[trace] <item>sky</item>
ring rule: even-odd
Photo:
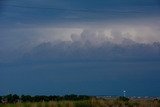
[[[0,95],[10,94],[9,93],[37,95],[37,94],[44,95],[84,94],[87,95],[123,95],[123,90],[127,91],[126,96],[160,96],[160,48],[160,0],[29,0],[25,1],[19,0],[0,0]]]

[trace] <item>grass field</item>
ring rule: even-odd
[[[91,100],[87,100],[71,101],[57,101],[41,102],[30,102],[20,103],[4,104],[0,104],[0,107],[160,107],[160,101],[156,100],[133,100],[125,101],[115,100],[117,99],[113,100],[109,99],[108,100],[98,99],[89,99]]]

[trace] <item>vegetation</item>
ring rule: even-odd
[[[124,101],[129,101],[129,98],[120,96],[117,100]]]
[[[17,95],[9,95],[5,96],[7,97],[12,101],[12,103],[8,102],[9,103],[0,103],[0,107],[160,107],[160,100],[156,99],[157,100],[151,100],[133,99],[129,99],[124,97],[120,97],[116,99],[103,99],[94,97],[84,96],[71,95],[61,96],[27,96],[23,95],[20,97],[15,96]],[[14,103],[13,98],[17,99],[18,97],[19,99],[24,98],[25,100],[26,101],[21,101],[15,102]],[[4,97],[0,97],[1,98],[3,99],[5,97],[3,96]],[[30,99],[29,98],[33,99],[30,101],[29,101]]]
[[[70,101],[81,100],[87,100],[91,98],[91,97],[84,95],[74,95],[74,94],[62,96],[55,96],[57,95],[51,96],[39,95],[33,96],[27,95],[23,95],[19,96],[15,94],[14,95],[10,94],[5,96],[0,96],[0,99],[1,103],[9,103],[24,102],[40,102],[44,101],[42,102],[46,101],[44,102],[55,101],[70,100]]]

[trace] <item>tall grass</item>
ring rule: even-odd
[[[109,100],[99,99],[93,99],[95,98],[88,100],[71,101],[57,101],[41,102],[28,102],[22,103],[6,104],[0,104],[0,107],[160,107],[160,101],[146,100],[136,100],[124,101],[108,99]]]

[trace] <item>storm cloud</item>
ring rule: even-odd
[[[160,50],[159,35],[159,31],[148,27],[146,27],[147,31],[144,34],[138,30],[143,28],[135,29],[128,29],[128,32],[125,28],[123,29],[100,29],[91,28],[83,30],[79,28],[75,29],[69,28],[56,28],[40,29],[42,28],[36,29],[17,29],[19,30],[11,29],[9,33],[8,30],[2,32],[1,39],[1,49],[0,47],[1,52],[0,57],[1,55],[1,63],[3,62],[26,59],[27,60],[55,60],[53,59],[60,60],[80,60],[84,59],[93,60],[114,60],[118,58],[121,59],[129,58],[134,59],[134,58],[143,59],[153,59],[159,58]],[[145,34],[152,35],[153,40],[147,38],[151,37]],[[144,30],[139,30],[142,31]],[[154,39],[155,36],[155,41]]]
[[[159,83],[160,69],[160,16],[159,12],[160,8],[160,4],[159,0],[78,0],[29,0],[25,1],[19,0],[0,0],[0,88],[1,86],[0,93],[5,94],[13,93],[20,94],[29,94],[33,95],[38,94],[68,94],[72,93],[76,94],[99,95],[109,94],[110,95],[122,95],[123,90],[127,90],[127,96],[147,96],[145,95],[155,96],[160,95],[159,91],[160,87]]]

